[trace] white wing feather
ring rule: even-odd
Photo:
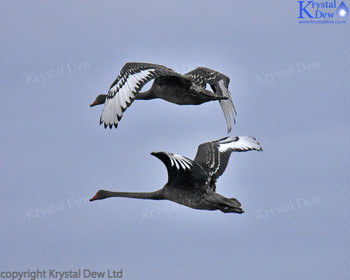
[[[240,136],[238,137],[229,137],[224,140],[220,142],[218,142],[219,146],[218,148],[220,153],[222,153],[228,150],[237,151],[241,151],[256,150],[261,152],[262,148],[258,142],[254,137],[248,136]]]

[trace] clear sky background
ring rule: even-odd
[[[54,270],[61,271],[87,269],[96,271],[123,270],[123,279],[350,279],[350,213],[349,208],[350,106],[350,15],[346,24],[298,24],[299,3],[295,1],[199,1],[1,1],[0,36],[1,82],[0,86],[1,176],[0,216],[1,220],[0,271]],[[151,191],[161,188],[167,182],[167,172],[162,162],[151,156],[149,152],[162,150],[194,158],[199,144],[226,136],[226,124],[218,102],[212,102],[197,106],[180,106],[160,100],[135,101],[125,114],[117,129],[106,130],[98,124],[102,107],[88,107],[98,94],[106,92],[124,64],[131,61],[151,62],[165,65],[183,74],[199,66],[210,67],[231,77],[230,89],[238,114],[231,135],[251,135],[258,139],[265,151],[232,154],[228,167],[217,183],[217,191],[228,197],[237,197],[246,213],[242,215],[195,210],[167,201],[151,201],[116,198],[89,203],[88,199],[99,189],[122,191]]]

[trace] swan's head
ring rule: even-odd
[[[108,197],[109,191],[103,190],[99,190],[90,200],[90,202],[95,200],[99,200],[104,199]]]
[[[90,103],[90,107],[96,106],[97,105],[104,104],[107,96],[106,94],[101,94],[97,96],[95,100],[91,105]]]

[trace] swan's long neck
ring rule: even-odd
[[[114,192],[110,191],[107,193],[107,197],[123,197],[139,199],[147,199],[160,200],[165,199],[162,188],[161,190],[156,191],[152,192]]]

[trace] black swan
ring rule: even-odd
[[[208,68],[203,67],[199,67],[186,74],[182,75],[164,66],[155,64],[145,63],[126,63],[118,76],[109,89],[107,94],[98,95],[94,102],[90,106],[105,104],[100,119],[100,124],[103,123],[105,128],[114,126],[117,128],[118,123],[122,117],[123,113],[131,104],[135,99],[142,100],[146,100],[158,98],[181,105],[195,105],[214,100],[218,100],[223,111],[226,120],[228,134],[231,130],[231,116],[235,123],[235,116],[236,112],[228,89],[229,81],[228,77],[218,72]],[[152,87],[148,90],[144,92],[139,92],[144,85],[154,79]],[[205,89],[207,82],[211,87],[213,92]]]
[[[240,202],[234,198],[228,198],[216,193],[216,182],[219,176],[221,176],[225,170],[231,153],[235,151],[239,152],[251,150],[262,151],[262,148],[254,137],[246,136],[238,137],[226,137],[215,141],[204,143],[199,146],[195,159],[192,160],[182,156],[166,152],[156,152],[150,153],[162,161],[166,166],[168,173],[168,181],[162,189],[152,192],[115,192],[103,190],[99,190],[90,200],[91,201],[113,197],[123,197],[143,199],[164,200],[169,200],[195,209],[212,210],[219,210],[225,213],[243,213]]]

